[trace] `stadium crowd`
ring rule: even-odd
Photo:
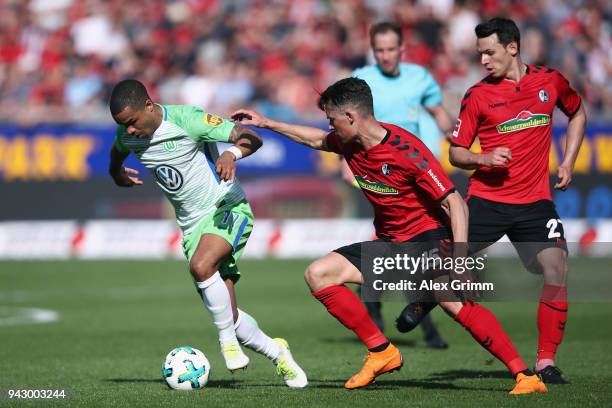
[[[112,85],[123,78],[134,77],[143,81],[156,99],[168,103],[196,104],[224,116],[238,106],[254,106],[265,114],[286,121],[322,119],[316,108],[317,93],[355,68],[371,62],[368,29],[371,24],[383,20],[393,20],[401,24],[406,35],[404,60],[427,66],[444,89],[446,108],[455,116],[464,90],[484,76],[475,49],[474,25],[497,14],[517,20],[523,34],[521,54],[527,63],[549,65],[560,70],[585,99],[590,118],[612,120],[612,4],[604,0],[342,0],[332,1],[310,0],[145,0],[136,2],[91,0],[2,0],[0,4],[0,120],[33,123],[41,121],[109,121],[107,102]]]

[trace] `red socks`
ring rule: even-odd
[[[388,342],[388,340],[371,319],[365,307],[356,294],[344,285],[334,285],[313,293],[314,297],[324,304],[330,314],[343,324],[346,327],[354,332],[366,346],[369,350]]]
[[[563,337],[567,316],[568,305],[567,300],[567,291],[566,287],[555,286],[551,285],[544,285],[538,309],[537,318],[537,322],[539,333],[539,337],[537,359],[542,360],[547,359],[554,360],[557,348],[561,342]]]
[[[474,339],[477,341],[493,355],[505,364],[513,375],[527,369],[527,367],[495,316],[487,309],[475,303],[469,302],[464,304],[459,313],[455,316],[455,320],[468,330]]]

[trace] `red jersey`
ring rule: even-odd
[[[327,147],[332,151],[343,155],[363,192],[372,205],[375,213],[374,224],[377,236],[387,236],[395,242],[403,242],[423,232],[441,227],[447,218],[439,202],[454,190],[454,186],[442,169],[438,161],[422,141],[416,136],[397,126],[379,122],[387,131],[387,135],[378,145],[365,149],[355,143],[343,144],[332,131],[326,138]]]
[[[556,105],[569,117],[576,113],[582,101],[565,78],[556,70],[543,67],[528,65],[526,73],[519,82],[504,79],[496,80],[489,76],[469,89],[463,99],[459,117],[451,139],[453,145],[469,148],[478,135],[483,153],[489,153],[497,147],[509,147],[513,158],[505,167],[480,167],[475,171],[470,180],[467,194],[498,202],[516,204],[525,204],[544,199],[552,200],[549,182],[549,155],[552,138],[552,114]]]

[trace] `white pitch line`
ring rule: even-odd
[[[55,310],[35,308],[13,307],[0,307],[0,327],[5,326],[10,326],[34,324],[40,324],[51,323],[59,320],[59,314]]]

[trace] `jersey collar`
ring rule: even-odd
[[[484,78],[481,82],[489,84],[508,84],[512,86],[516,86],[518,84],[527,76],[531,74],[532,70],[532,69],[529,64],[523,64],[526,66],[525,75],[517,82],[512,81],[505,78],[495,78],[490,75]]]
[[[168,114],[167,109],[164,105],[156,103],[156,105],[160,107],[161,108],[163,113],[163,117],[162,119],[163,121],[167,121],[168,117]]]
[[[385,144],[388,140],[391,134],[390,130],[386,128],[386,127],[381,124],[386,131],[387,132],[385,136],[381,141],[379,144],[381,145]]]
[[[378,123],[386,130],[386,134],[382,140],[377,144],[365,150],[366,154],[369,152],[375,151],[383,145],[385,145],[391,135],[391,133],[390,129],[386,127],[383,123],[379,122]]]

